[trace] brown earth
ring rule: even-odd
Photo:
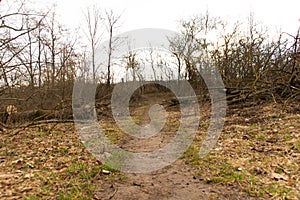
[[[195,139],[192,145],[183,156],[171,165],[150,173],[125,173],[116,171],[100,163],[85,149],[78,137],[73,124],[47,124],[20,130],[10,130],[0,133],[0,199],[126,199],[287,199],[299,199],[299,183],[300,143],[299,139],[300,121],[300,107],[298,102],[289,105],[283,110],[282,105],[271,102],[263,102],[255,101],[230,106],[228,110],[224,129],[218,143],[211,153],[202,159],[197,157],[208,123],[210,114],[210,108],[208,103],[201,103],[201,122]],[[149,151],[167,144],[173,136],[178,126],[176,119],[180,113],[177,106],[168,106],[167,110],[169,114],[168,120],[169,126],[160,133],[148,140],[138,139],[128,136],[121,132],[111,118],[100,118],[100,124],[107,130],[106,135],[122,148],[134,151]],[[162,102],[165,96],[154,95],[142,96],[141,105],[131,108],[131,113],[138,124],[144,125],[149,122],[147,111],[151,105]]]

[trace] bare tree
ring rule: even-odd
[[[138,72],[140,67],[140,63],[137,56],[137,52],[133,50],[132,49],[130,42],[128,42],[128,52],[127,54],[123,56],[123,61],[125,65],[126,71],[127,72],[128,70],[132,71],[132,75],[133,81],[136,81],[137,76],[137,72]]]
[[[223,22],[217,17],[211,17],[208,12],[204,15],[194,16],[187,20],[181,20],[180,25],[181,25],[181,29],[179,34],[172,38],[169,38],[170,46],[169,50],[177,60],[178,74],[178,81],[183,68],[185,69],[185,78],[192,82],[198,82],[202,80],[199,72],[204,71],[208,72],[211,70],[207,62],[209,58],[209,50],[213,45],[213,43],[207,39],[208,34],[212,34]]]
[[[157,81],[157,78],[156,69],[157,71],[156,67],[158,66],[155,66],[155,58],[156,56],[154,55],[154,51],[153,47],[150,47],[148,52],[149,52],[149,60],[146,55],[146,60],[150,65],[151,66],[154,78],[154,81]]]
[[[168,38],[170,44],[169,48],[170,52],[175,58],[176,60],[177,70],[178,78],[177,76],[178,82],[179,82],[181,78],[182,69],[183,65],[182,56],[182,52],[183,52],[182,48],[184,48],[184,44],[182,44],[183,40],[182,42],[180,35],[178,35],[172,38]]]
[[[87,25],[87,32],[86,34],[90,43],[91,47],[91,52],[92,72],[92,78],[95,83],[96,80],[96,72],[97,72],[95,60],[95,52],[96,48],[100,41],[101,37],[100,28],[102,19],[100,11],[100,9],[95,6],[91,7],[93,8],[87,8],[87,10],[85,16],[86,21]]]
[[[114,14],[112,10],[110,11],[106,11],[106,28],[109,34],[108,54],[107,69],[107,79],[106,83],[108,87],[109,86],[111,82],[111,68],[112,54],[114,46],[113,46],[116,41],[113,38],[115,29],[117,28],[119,20],[121,16],[122,15],[118,15]]]
[[[39,13],[35,11],[28,11],[25,6],[25,1],[8,1],[4,2],[1,2],[0,11],[0,31],[1,35],[0,42],[0,53],[1,51],[0,68],[1,72],[0,75],[2,79],[3,77],[5,87],[9,88],[10,91],[10,86],[18,84],[21,85],[22,79],[21,77],[24,77],[24,71],[22,67],[26,67],[27,72],[29,72],[30,84],[31,86],[34,82],[34,73],[33,66],[34,62],[33,51],[33,42],[32,32],[39,28],[43,20],[44,20],[47,15],[47,12],[43,13]],[[3,8],[8,8],[8,10],[4,10]]]

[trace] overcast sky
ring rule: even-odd
[[[86,7],[95,4],[102,9],[111,9],[122,16],[121,19],[122,25],[118,33],[134,29],[143,28],[162,28],[176,31],[178,26],[178,20],[187,18],[190,16],[197,14],[203,14],[207,11],[213,16],[219,16],[223,19],[232,23],[236,22],[238,20],[247,23],[247,18],[252,12],[254,15],[254,19],[268,26],[272,34],[277,35],[276,32],[283,31],[290,33],[294,35],[300,26],[300,0],[283,0],[285,1],[277,0],[184,0],[180,1],[170,0],[75,0],[66,0],[62,1],[57,1],[57,8],[63,22],[75,27],[84,21],[83,15],[82,14]]]
[[[232,24],[238,20],[247,24],[247,19],[252,12],[256,21],[260,22],[269,27],[271,34],[276,35],[280,30],[295,35],[300,25],[300,0],[215,0],[185,0],[181,1],[169,0],[97,0],[27,0],[26,5],[35,9],[42,8],[47,10],[56,2],[56,11],[61,22],[72,28],[81,27],[85,28],[86,26],[83,13],[89,6],[96,5],[103,11],[108,10],[112,10],[116,13],[121,15],[121,26],[117,32],[120,33],[141,28],[160,28],[169,29],[174,31],[178,30],[178,20],[185,19],[193,15],[204,14],[207,10],[211,16],[218,16]],[[9,2],[12,0],[3,0]]]
[[[82,20],[82,11],[89,5],[95,4],[104,10],[105,9],[111,9],[118,13],[122,14],[122,24],[121,31],[126,31],[139,28],[163,28],[175,30],[178,24],[177,21],[195,14],[203,13],[207,10],[214,16],[219,16],[228,21],[245,20],[252,11],[256,20],[260,21],[269,26],[271,30],[281,29],[286,32],[295,33],[300,25],[300,1],[294,0],[224,0],[185,0],[181,1],[167,0],[97,0],[67,0],[57,1],[58,10],[61,16],[62,21],[72,26],[78,26]]]

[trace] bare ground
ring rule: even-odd
[[[258,198],[251,197],[240,189],[233,187],[228,188],[220,186],[205,183],[193,174],[197,171],[188,165],[182,160],[178,160],[172,165],[148,174],[124,174],[126,181],[120,181],[102,184],[99,190],[96,194],[96,196],[104,199],[151,199],[155,200],[158,199],[190,199],[192,200],[205,199],[257,199]]]
[[[300,177],[299,173],[300,153],[299,133],[300,127],[300,110],[299,103],[293,103],[283,110],[281,104],[259,102],[255,101],[231,106],[228,110],[225,126],[217,145],[209,155],[202,159],[197,157],[210,115],[209,105],[205,103],[201,106],[202,118],[199,130],[193,144],[183,156],[171,165],[153,172],[144,174],[126,173],[115,171],[102,164],[90,155],[81,143],[75,130],[73,124],[42,125],[37,127],[2,132],[0,142],[0,199],[160,199],[299,199],[299,183]],[[111,119],[103,119],[100,123],[107,131],[107,136],[122,148],[134,151],[150,151],[167,143],[174,136],[174,132],[178,126],[176,119],[179,113],[176,107],[170,107],[168,121],[172,126],[163,129],[161,133],[148,140],[137,139],[127,136],[119,130]],[[137,123],[144,124],[150,122],[147,113],[149,106],[162,101],[160,97],[148,96],[144,98],[144,103],[132,110],[132,114]],[[109,170],[109,174],[103,173],[103,170]]]

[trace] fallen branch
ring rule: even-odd
[[[72,120],[58,120],[55,119],[51,120],[47,120],[35,121],[25,124],[23,124],[18,126],[12,127],[11,125],[10,129],[20,129],[15,132],[11,134],[13,135],[16,135],[17,134],[23,130],[25,130],[27,128],[44,124],[51,124],[56,123],[54,124],[67,123],[74,123],[74,121]]]

